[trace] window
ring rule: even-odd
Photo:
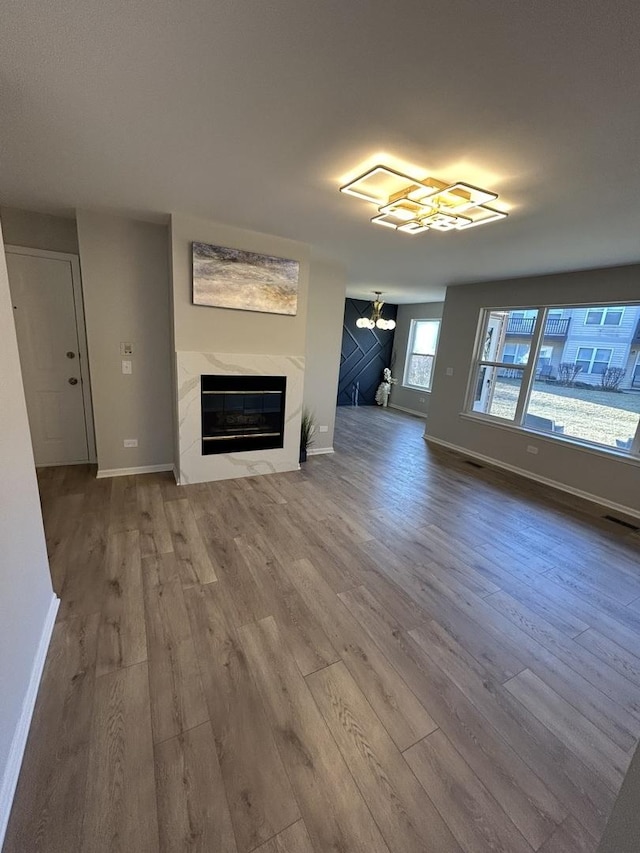
[[[498,418],[509,420],[514,420],[518,397],[531,349],[531,342],[514,344],[507,341],[507,334],[519,336],[530,334],[536,322],[538,311],[536,310],[520,311],[499,310],[485,312],[480,344],[480,357],[475,378],[472,410]],[[523,326],[525,316],[528,326]]]
[[[412,320],[411,324],[403,382],[405,386],[431,391],[433,368],[437,348],[440,320]]]
[[[525,344],[512,344],[508,343],[504,345],[503,361],[508,363],[525,364],[528,358],[529,350],[529,346]]]
[[[620,326],[624,312],[624,307],[598,307],[587,311],[585,319],[585,325],[598,326]]]
[[[598,348],[580,347],[577,353],[576,366],[580,366],[581,370],[585,373],[602,375],[609,367],[613,350],[608,348]]]
[[[514,311],[507,309],[487,309],[482,312],[477,352],[470,378],[468,412],[487,419],[585,444],[614,449],[637,457],[640,451],[640,354],[632,343],[638,321],[634,319],[627,333],[617,327],[608,332],[606,327],[619,326],[626,308],[640,319],[639,304],[626,306],[593,306],[586,309],[578,306],[550,310],[544,307]],[[589,342],[584,326],[596,324],[600,327],[593,340]],[[566,325],[561,336],[551,321],[556,323],[561,319]],[[530,331],[522,328],[523,316],[529,319]],[[580,317],[573,333],[571,323]]]

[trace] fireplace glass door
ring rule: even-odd
[[[202,422],[202,455],[266,449],[282,448],[284,441],[284,425],[286,377],[260,376],[203,376],[201,378]]]

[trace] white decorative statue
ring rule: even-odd
[[[383,380],[380,384],[376,392],[375,401],[379,406],[387,407],[389,399],[392,384],[396,384],[397,380],[392,377],[391,371],[389,368],[385,368],[383,372]]]

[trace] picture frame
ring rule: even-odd
[[[193,305],[296,316],[297,312],[299,277],[299,261],[227,247],[223,247],[201,242],[192,242],[192,265]]]

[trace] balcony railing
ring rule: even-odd
[[[510,318],[508,324],[506,334],[510,336],[531,337],[535,323],[535,318]],[[563,319],[555,318],[550,318],[546,321],[544,333],[544,338],[566,338],[570,322],[570,318]]]

